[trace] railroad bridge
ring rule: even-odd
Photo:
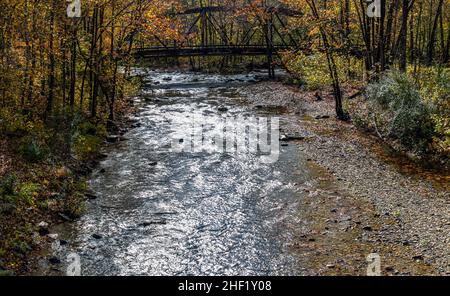
[[[158,43],[148,46],[141,44],[134,49],[134,56],[139,59],[151,59],[173,57],[218,56],[266,56],[268,68],[269,77],[274,77],[273,57],[281,50],[298,48],[296,40],[287,29],[287,23],[290,18],[300,17],[302,13],[280,5],[276,6],[270,6],[263,0],[259,5],[250,7],[262,13],[249,18],[234,14],[244,7],[218,6],[207,6],[191,8],[176,12],[167,12],[171,17],[180,18],[186,26],[184,42],[170,42],[164,41],[154,36]],[[229,25],[230,18],[235,18],[231,21],[238,23],[234,28]],[[188,38],[194,34],[195,38]]]

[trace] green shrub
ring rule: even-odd
[[[75,192],[66,197],[63,202],[63,209],[64,213],[68,215],[71,218],[76,219],[74,218],[79,218],[83,213],[85,211],[85,207],[84,196],[81,192]]]
[[[105,125],[101,123],[95,124],[85,120],[81,117],[74,120],[70,143],[71,149],[77,158],[81,160],[86,160],[94,158],[98,152],[101,146],[102,139],[108,135]]]
[[[27,182],[22,184],[19,191],[19,195],[22,200],[26,202],[27,205],[33,205],[35,200],[38,197],[40,189],[40,185],[32,182]]]
[[[9,110],[5,108],[1,108],[0,111],[0,132],[5,133],[25,133],[26,131],[27,123],[27,117],[19,113]]]
[[[421,153],[427,150],[433,136],[433,127],[429,105],[425,103],[413,82],[408,79],[407,75],[396,72],[390,72],[379,82],[370,84],[367,89],[367,94],[369,101],[369,109],[374,118],[374,124],[380,134],[385,137],[397,140],[408,149]]]
[[[44,145],[40,143],[38,141],[36,136],[32,135],[33,136],[27,136],[23,138],[22,143],[19,148],[19,152],[23,155],[25,159],[31,162],[36,162],[40,161],[44,159],[47,153]]]
[[[94,136],[97,135],[97,127],[93,124],[87,121],[83,122],[78,126],[78,132],[83,135],[90,135]]]
[[[0,184],[0,188],[3,194],[8,195],[14,195],[16,191],[17,179],[16,175],[12,174],[7,174],[2,180]]]
[[[98,136],[86,135],[78,135],[75,139],[73,146],[73,150],[78,158],[82,160],[87,160],[93,158],[98,152],[100,148],[101,144],[101,138],[97,137]]]
[[[432,113],[431,118],[434,126],[433,149],[439,151],[437,152],[450,154],[450,69],[432,67],[423,69],[418,75],[418,79],[420,79],[421,88],[420,92],[425,101],[432,106]]]

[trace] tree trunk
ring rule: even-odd
[[[70,78],[69,99],[69,103],[71,112],[73,113],[75,104],[75,97],[76,77],[77,55],[77,30],[75,26],[74,27],[72,32],[71,49],[71,55],[70,74]]]
[[[52,10],[50,13],[50,25],[49,48],[49,64],[48,85],[48,89],[47,104],[45,116],[46,120],[50,116],[53,110],[54,100],[55,77],[55,66],[54,43],[54,28],[55,0],[52,3]]]
[[[407,60],[407,54],[406,50],[407,50],[406,46],[407,42],[407,33],[408,17],[409,11],[408,7],[409,5],[409,1],[407,0],[403,0],[402,3],[402,17],[401,22],[402,20],[400,32],[398,38],[399,63],[399,70],[403,72],[407,71],[406,70]]]
[[[431,65],[433,61],[434,55],[434,47],[436,39],[436,33],[438,25],[439,16],[441,13],[442,7],[444,0],[439,0],[437,9],[432,26],[430,34],[430,36],[427,48],[427,56],[426,61],[427,65]],[[432,11],[430,11],[430,14],[432,14]]]

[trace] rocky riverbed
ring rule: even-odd
[[[335,120],[332,99],[326,95],[319,102],[315,95],[278,82],[261,81],[262,73],[244,75],[211,75],[137,69],[146,85],[135,103],[138,113],[131,119],[134,124],[122,141],[110,141],[104,152],[108,156],[92,174],[90,184],[91,196],[86,213],[79,221],[62,223],[48,230],[53,247],[37,264],[36,274],[65,274],[68,268],[66,259],[75,254],[81,261],[81,275],[366,275],[368,266],[367,255],[375,253],[381,259],[381,273],[387,275],[431,275],[448,273],[450,227],[448,173],[423,170],[411,163],[388,153],[377,139],[358,131],[353,125]],[[262,163],[258,155],[223,153],[170,153],[167,149],[173,141],[174,126],[184,127],[194,115],[212,120],[208,124],[217,124],[220,118],[245,116],[276,117],[280,118],[280,155],[276,163]],[[211,136],[212,130],[207,129],[204,136]]]

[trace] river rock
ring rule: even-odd
[[[131,126],[131,128],[138,128],[142,126],[142,123],[138,122],[137,123],[133,123]]]
[[[219,108],[218,106],[218,111],[220,112],[224,112],[228,111],[228,108],[224,106],[220,106]]]
[[[423,255],[419,254],[414,256],[413,255],[412,259],[417,261],[421,261],[425,259],[424,258]]]
[[[139,122],[139,119],[135,118],[129,118],[127,121],[128,124],[135,124]]]
[[[52,265],[56,265],[61,263],[61,261],[58,257],[54,256],[48,259],[48,260]]]
[[[68,222],[72,222],[72,219],[66,215],[62,213],[58,213],[58,216],[64,220],[64,221]]]
[[[37,225],[38,227],[38,231],[41,236],[44,236],[49,234],[49,228],[48,230],[49,224],[46,222],[43,221],[41,222]]]
[[[89,174],[93,171],[92,167],[88,164],[81,164],[80,169],[79,168],[78,173],[84,176],[90,175]]]
[[[88,192],[84,192],[86,193],[84,194],[86,198],[90,199],[88,200],[93,200],[98,198],[97,195],[96,196],[93,192],[89,191],[86,191]]]
[[[393,272],[396,270],[391,266],[386,266],[385,269],[385,271],[389,272]]]
[[[284,142],[297,140],[301,140],[305,139],[305,137],[301,135],[295,134],[284,134],[280,136],[280,141],[284,141]]]
[[[111,135],[107,137],[106,140],[109,143],[116,143],[120,140],[120,136],[118,135]]]
[[[319,93],[317,91],[314,95],[317,101],[322,101],[323,100]]]
[[[139,224],[139,226],[141,226],[146,227],[151,225],[158,224],[162,225],[167,224],[167,221],[163,219],[158,220],[146,221]]]

